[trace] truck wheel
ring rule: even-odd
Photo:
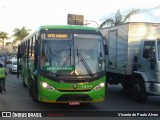
[[[133,82],[132,90],[133,96],[135,100],[142,103],[146,101],[147,97],[147,96],[145,88],[144,83],[142,79],[138,77],[136,77]]]
[[[125,81],[121,83],[121,84],[124,90],[125,88],[125,90],[129,89],[129,81]]]

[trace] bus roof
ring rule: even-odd
[[[78,31],[89,31],[93,33],[100,33],[99,29],[92,27],[85,26],[71,25],[43,25],[45,26],[40,26],[38,30],[24,38],[21,42],[22,43],[29,39],[29,38],[34,36],[41,31],[52,30],[56,30],[54,31],[58,30],[62,31],[60,30],[65,30],[66,31],[67,30],[76,32],[75,31],[75,30]]]
[[[72,30],[70,29],[74,30],[72,29],[81,30],[91,30],[96,31],[97,29],[98,28],[84,26],[72,25],[45,25],[47,26],[42,26],[38,29],[40,30],[51,29],[56,29],[56,30],[61,29]]]

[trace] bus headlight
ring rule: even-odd
[[[41,82],[42,87],[47,89],[50,90],[55,90],[55,88],[45,82]]]
[[[96,90],[98,90],[104,87],[105,86],[105,82],[103,82],[101,83],[95,87],[93,88]]]

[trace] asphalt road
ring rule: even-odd
[[[70,106],[67,104],[58,104],[40,103],[34,102],[29,96],[27,88],[23,87],[22,80],[20,77],[18,80],[16,74],[10,74],[8,73],[6,81],[6,89],[7,91],[2,94],[0,94],[0,111],[36,111],[34,112],[41,111],[76,111],[77,113],[81,111],[85,112],[81,115],[90,114],[88,111],[99,111],[97,112],[93,112],[93,114],[98,114],[103,111],[108,111],[105,113],[112,111],[118,111],[118,113],[125,111],[129,111],[127,112],[133,111],[137,112],[142,111],[149,111],[151,112],[156,111],[160,111],[160,97],[156,96],[157,97],[149,96],[146,102],[144,103],[138,103],[133,100],[130,93],[124,90],[121,86],[122,85],[108,86],[108,87],[106,91],[106,98],[104,102],[100,103],[94,103],[82,104],[79,106]],[[118,118],[114,118],[114,119],[138,119],[137,117],[116,117]],[[97,120],[97,117],[92,117],[92,115],[89,115],[91,116],[86,118],[87,120],[92,118],[92,120]],[[73,118],[72,119],[76,119],[80,120],[84,118],[82,116],[78,116]],[[64,119],[64,117],[56,117],[56,120],[59,119]],[[107,120],[106,119],[106,117],[98,117],[101,119]],[[71,118],[67,117],[66,120],[70,120]],[[158,117],[151,117],[155,119],[158,119]],[[113,119],[113,118],[113,117],[107,117],[111,119]],[[141,119],[145,118],[140,117],[139,119]],[[150,117],[146,119],[152,119]]]

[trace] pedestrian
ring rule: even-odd
[[[4,81],[3,82],[4,85],[2,90],[6,91],[5,84],[6,77],[7,73],[5,68],[3,66],[1,62],[0,65],[0,79]]]

